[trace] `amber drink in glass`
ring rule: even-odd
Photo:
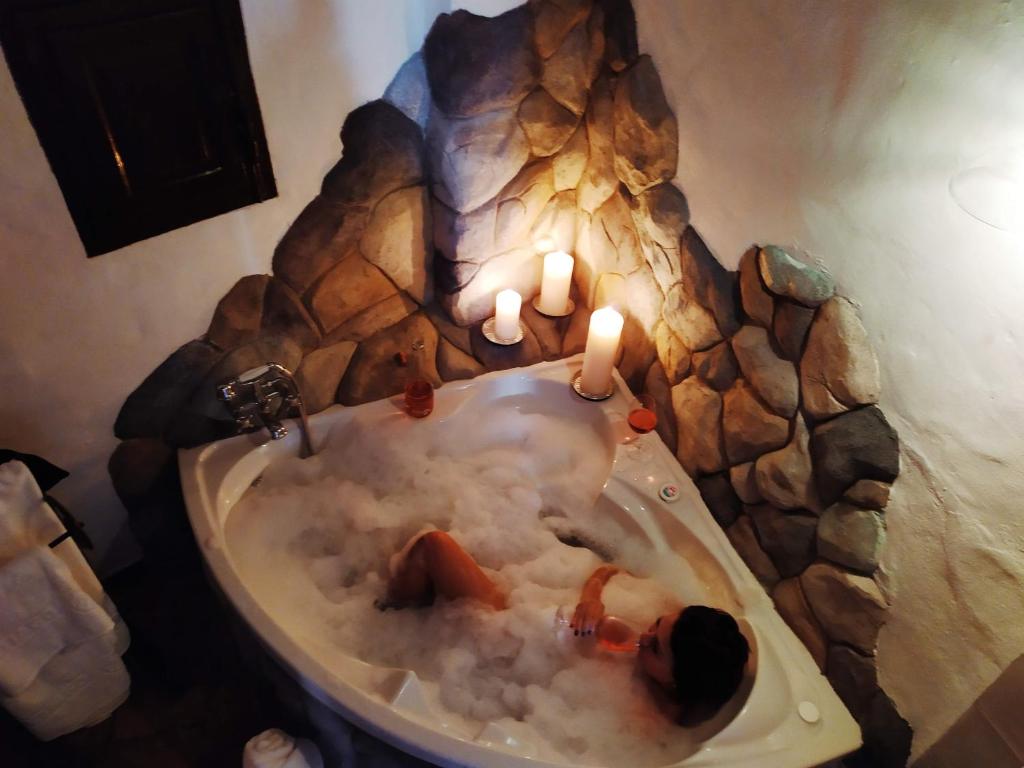
[[[408,359],[408,376],[404,395],[406,411],[410,415],[417,418],[422,418],[427,416],[432,412],[434,404],[434,390],[432,384],[421,375],[425,365],[423,359],[424,351],[424,344],[422,340],[417,340],[412,347],[412,351]]]
[[[639,434],[647,434],[657,427],[657,417],[654,409],[655,405],[653,397],[647,393],[637,396],[631,407],[627,420],[632,430]]]
[[[588,643],[592,641],[602,650],[613,653],[636,653],[639,649],[641,635],[624,621],[614,616],[605,616],[598,622],[593,636],[583,636],[575,635],[571,627],[571,623],[575,610],[573,606],[561,606],[556,610],[554,624],[556,633],[560,636],[569,639],[575,639]]]

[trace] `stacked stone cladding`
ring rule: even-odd
[[[629,0],[534,0],[491,20],[462,11],[439,16],[420,51],[403,66],[383,97],[351,112],[340,131],[344,153],[274,250],[272,275],[243,276],[215,307],[207,334],[174,351],[127,399],[114,426],[121,443],[111,460],[111,474],[121,481],[150,456],[170,461],[168,448],[193,446],[235,433],[214,393],[215,384],[270,359],[294,369],[310,412],[392,396],[404,385],[396,354],[424,341],[425,376],[435,384],[582,352],[591,309],[611,301],[626,316],[619,370],[633,389],[656,397],[660,434],[696,482],[707,505],[793,629],[865,727],[866,742],[889,745],[907,730],[874,675],[876,636],[886,614],[886,601],[874,578],[884,542],[886,501],[899,468],[898,438],[878,407],[878,365],[853,303],[837,295],[830,276],[775,246],[752,247],[733,273],[720,264],[692,225],[685,195],[675,185],[679,133],[652,59],[639,53]],[[574,315],[553,320],[534,311],[527,300],[539,291],[542,240],[575,254]],[[500,348],[484,340],[480,325],[492,313],[495,292],[510,286],[523,293],[524,342]],[[124,494],[134,523],[140,519],[138,488]],[[884,745],[875,756],[900,751]]]

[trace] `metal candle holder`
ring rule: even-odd
[[[540,307],[540,295],[536,295],[532,301],[532,305],[537,312],[545,316],[556,318],[566,317],[573,314],[575,310],[575,302],[570,298],[567,299],[566,310],[562,313],[554,314],[543,311]]]
[[[575,375],[571,381],[571,388],[580,397],[590,401],[602,401],[608,399],[614,395],[615,391],[615,384],[614,379],[610,380],[608,391],[602,394],[596,394],[585,392],[582,386],[582,370]]]
[[[516,335],[513,339],[506,340],[499,337],[496,332],[496,317],[490,317],[482,324],[482,332],[485,338],[490,342],[498,345],[507,346],[513,345],[522,341],[524,337],[524,330],[522,320],[518,321],[518,331]]]

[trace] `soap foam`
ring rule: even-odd
[[[537,757],[597,765],[664,765],[694,752],[693,735],[660,716],[631,657],[594,652],[554,631],[555,608],[575,605],[583,582],[602,561],[592,550],[560,542],[568,530],[630,571],[610,580],[603,597],[608,612],[644,629],[656,617],[689,603],[706,602],[707,592],[680,558],[658,558],[643,544],[622,545],[629,537],[612,521],[591,514],[610,468],[610,457],[593,428],[566,417],[536,414],[499,400],[482,426],[470,416],[415,423],[401,416],[369,419],[359,415],[332,431],[320,453],[306,460],[290,458],[274,462],[230,514],[227,525],[231,556],[248,588],[292,636],[315,638],[372,664],[416,670],[430,701],[443,719],[473,737],[488,720],[537,749]],[[391,556],[426,526],[449,531],[508,595],[509,609],[496,613],[470,600],[438,601],[430,608],[380,611],[373,604],[385,594]]]

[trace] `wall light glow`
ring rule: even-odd
[[[990,151],[968,165],[953,176],[949,184],[950,194],[959,206],[973,217],[998,229],[1009,232],[1019,232],[1024,230],[1024,145]]]

